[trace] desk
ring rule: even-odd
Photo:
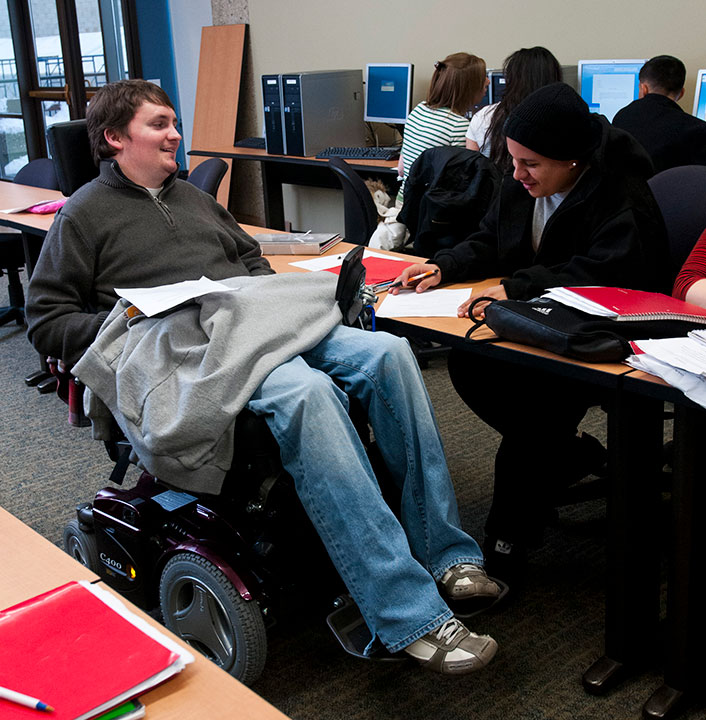
[[[0,181],[0,209],[7,209],[15,207],[21,207],[45,201],[62,199],[64,197],[61,192],[3,181]],[[0,212],[0,224],[18,229],[22,231],[42,236],[46,234],[53,221],[54,213],[44,215],[26,212],[9,214]]]
[[[0,212],[0,224],[9,227],[19,230],[23,233],[23,246],[28,277],[30,276],[41,248],[41,242],[52,224],[55,213],[41,214],[25,212],[11,214]],[[32,204],[50,200],[58,200],[64,197],[61,192],[3,181],[0,181],[0,209],[28,206]]]
[[[608,412],[608,451],[611,476],[608,498],[608,537],[605,632],[605,655],[584,674],[584,687],[595,693],[604,692],[621,680],[629,670],[644,664],[646,658],[654,656],[654,644],[659,618],[659,574],[653,558],[659,555],[654,530],[658,521],[659,500],[658,471],[661,466],[663,401],[641,393],[624,393],[623,382],[633,371],[622,363],[593,364],[577,361],[543,350],[505,341],[483,343],[464,340],[471,321],[458,318],[379,318],[377,322],[379,328],[438,342],[472,353],[480,353],[508,364],[521,364],[585,382],[596,388],[598,403],[602,398]],[[496,279],[466,284],[478,290],[497,283]],[[473,334],[478,340],[493,334],[484,328]]]
[[[265,150],[239,147],[228,145],[208,149],[190,151],[189,155],[227,158],[236,161],[255,161],[261,164],[265,213],[265,223],[267,227],[281,230],[285,230],[284,206],[282,188],[283,184],[331,188],[341,188],[333,172],[327,168],[327,160],[307,157],[268,154]],[[356,172],[383,178],[389,184],[391,180],[397,185],[397,161],[389,161],[360,159],[347,161]],[[237,183],[232,172],[229,199],[229,207],[237,192]]]
[[[477,343],[463,340],[471,321],[458,318],[377,318],[378,327],[397,333],[440,342],[470,352],[482,353],[509,364],[533,365],[544,370],[586,382],[597,389],[597,400],[604,399],[608,412],[608,447],[611,476],[608,498],[608,533],[605,635],[605,655],[584,674],[584,687],[595,693],[605,692],[631,671],[655,659],[655,641],[659,619],[659,569],[655,559],[659,554],[656,539],[660,494],[657,479],[661,463],[663,398],[646,391],[646,381],[636,388],[627,384],[634,371],[624,364],[592,364],[576,361],[545,351],[509,342]],[[675,675],[686,658],[675,638],[673,651]],[[270,260],[276,268],[283,270],[293,259],[289,256],[280,256]],[[473,286],[477,291],[498,281],[492,280],[462,284],[451,287]],[[330,251],[333,255],[343,252],[349,247],[344,243]],[[695,615],[703,608],[691,597],[691,606]],[[673,624],[679,623],[679,613],[672,613]],[[488,336],[488,330],[478,332],[478,337]],[[412,262],[416,258],[404,256]]]
[[[221,718],[231,718],[235,720],[287,720],[286,716],[203,656],[189,648],[195,656],[195,661],[166,683],[140,696],[147,709],[147,717],[151,720],[191,720]],[[0,584],[0,607],[9,607],[72,580],[98,581],[97,576],[0,507],[0,536],[12,551],[0,554],[0,569],[6,581]],[[125,599],[118,596],[125,605],[183,646],[188,646]],[[101,582],[102,587],[112,591]]]

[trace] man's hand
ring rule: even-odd
[[[458,308],[457,313],[459,317],[469,317],[469,307],[474,300],[479,297],[490,297],[498,300],[507,299],[507,295],[503,284],[490,287],[483,291],[474,293]],[[489,303],[488,300],[477,304],[473,309],[473,315],[475,319],[480,320],[484,319],[484,311]]]
[[[437,265],[425,263],[418,263],[407,267],[389,288],[389,292],[394,295],[398,293],[401,289],[410,288],[415,288],[416,292],[422,292],[441,283],[441,272]],[[423,279],[415,280],[417,276],[426,274],[433,273]]]

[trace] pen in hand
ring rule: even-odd
[[[21,693],[0,686],[0,698],[31,708],[47,712],[53,712],[55,708],[37,699]]]
[[[439,272],[438,268],[408,278],[407,283],[418,282],[429,277],[435,276]],[[402,281],[398,281],[391,284],[388,289],[404,286]]]

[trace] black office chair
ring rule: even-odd
[[[0,326],[14,321],[21,326],[24,321],[24,294],[18,271],[25,265],[24,247],[22,233],[6,230],[0,234],[0,276],[4,270],[8,278],[9,306],[0,309]],[[59,189],[53,160],[43,158],[31,161],[19,170],[14,179],[15,183],[55,190]]]
[[[187,181],[216,198],[220,184],[228,168],[227,163],[220,158],[213,157],[202,162],[193,169],[187,177]]]
[[[370,239],[377,226],[377,210],[371,194],[361,177],[343,160],[339,158],[331,158],[328,165],[336,175],[341,183],[344,195],[344,210],[345,240],[354,244],[367,246]]]
[[[689,165],[667,169],[653,176],[648,182],[658,204],[666,225],[670,254],[670,262],[671,278],[675,278],[699,237],[706,227],[706,166],[698,165]]]
[[[47,137],[50,153],[55,162],[59,188],[65,196],[69,197],[80,187],[97,176],[99,171],[93,160],[88,137],[86,119],[81,119],[53,124],[47,131]]]

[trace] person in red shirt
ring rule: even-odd
[[[675,281],[672,292],[673,296],[691,303],[706,307],[706,231],[705,229],[684,264]]]

